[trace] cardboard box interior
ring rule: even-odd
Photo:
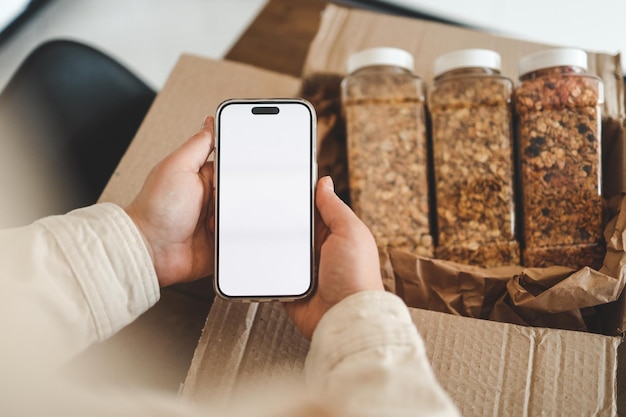
[[[625,262],[622,244],[609,237],[621,233],[610,223],[605,232],[609,245],[605,265],[598,271],[586,267],[578,271],[556,268],[530,269],[516,268],[484,270],[411,256],[392,249],[380,248],[386,287],[400,295],[409,306],[518,324],[598,332],[609,335],[621,334],[623,327],[623,300],[619,298],[625,284],[618,258]],[[316,105],[321,126],[318,141],[321,174],[331,174],[335,180],[338,193],[347,198],[349,193],[346,157],[345,130],[341,124],[340,81],[346,74],[346,62],[352,53],[375,46],[391,46],[408,50],[415,58],[415,72],[428,84],[433,80],[433,63],[438,56],[449,51],[466,48],[485,48],[497,51],[502,57],[502,74],[517,82],[517,63],[525,54],[552,47],[419,20],[389,16],[330,6],[324,12],[319,31],[310,48],[303,70],[304,95]],[[603,111],[603,188],[605,197],[619,204],[624,188],[624,141],[626,137],[624,126],[624,87],[619,57],[597,52],[588,52],[590,73],[601,78],[605,89]],[[561,300],[576,299],[578,306]],[[536,292],[534,285],[541,287],[541,292]]]
[[[418,309],[411,309],[412,316],[425,341],[431,363],[440,382],[466,416],[559,414],[564,415],[616,415],[615,379],[620,338],[580,332],[513,325],[461,317]],[[234,97],[283,97],[300,96],[301,80],[239,64],[213,61],[184,55],[177,64],[100,199],[126,205],[134,197],[152,166],[195,132],[204,115],[213,113],[222,100]],[[269,382],[300,373],[309,343],[298,334],[279,304],[237,304],[216,300],[209,315],[183,390],[183,396],[199,401],[229,392],[251,374]],[[504,54],[504,74],[514,75],[514,63],[522,54],[546,47],[425,22],[354,11],[330,6],[324,14],[320,31],[310,50],[304,76],[320,72],[342,74],[345,59],[350,52],[370,46],[388,45],[401,47],[413,52],[423,66],[417,68],[426,81],[432,76],[430,65],[440,52],[465,47],[489,47]],[[617,98],[607,99],[605,111],[623,121],[623,93],[619,60],[600,54],[592,60],[592,68],[607,79],[606,89],[616,92]],[[620,323],[623,315],[623,299],[609,308]],[[625,182],[620,178],[619,192]]]

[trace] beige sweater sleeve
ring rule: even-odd
[[[335,306],[325,314],[315,331],[305,366],[305,374],[308,384],[325,403],[334,405],[333,415],[356,416],[458,416],[458,411],[436,380],[429,363],[423,342],[416,329],[405,305],[397,296],[381,291],[356,293]]]
[[[159,299],[159,288],[150,258],[138,231],[122,209],[112,204],[98,204],[63,216],[46,218],[24,228],[0,231],[0,358],[2,366],[0,389],[8,400],[0,403],[0,415],[25,416],[43,414],[52,416],[81,415],[112,416],[149,415],[154,416],[269,415],[317,416],[321,414],[343,416],[457,416],[456,410],[433,376],[420,338],[402,301],[389,293],[375,292],[355,294],[335,306],[324,316],[315,333],[305,367],[308,387],[293,388],[294,396],[279,390],[267,398],[254,397],[237,403],[242,407],[235,413],[231,406],[223,410],[217,403],[212,410],[198,409],[161,392],[120,390],[113,387],[90,387],[55,377],[53,371],[90,344],[107,338],[139,316]]]
[[[45,218],[25,227],[0,231],[0,331],[3,336],[0,357],[15,367],[36,369],[39,373],[55,369],[92,343],[104,340],[131,322],[160,299],[158,283],[150,257],[138,231],[123,209],[113,204],[98,204],[63,215]]]

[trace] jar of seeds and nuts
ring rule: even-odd
[[[437,222],[436,257],[443,259],[485,267],[520,264],[520,252],[515,231],[515,211],[512,126],[512,81],[500,74],[501,62],[500,55],[494,51],[482,49],[467,49],[447,53],[439,57],[434,64],[435,79],[428,88],[428,105],[431,123]]]
[[[557,49],[540,52],[526,56],[519,63],[520,83],[515,92],[515,107],[518,117],[522,193],[524,246],[522,260],[524,265],[542,267],[556,264],[577,268],[588,266],[597,268],[601,265],[604,252],[603,235],[603,200],[601,190],[601,105],[603,101],[603,86],[600,79],[587,73],[587,54],[579,49]]]
[[[379,246],[403,249],[424,256],[433,256],[433,248],[429,217],[429,197],[427,171],[427,151],[425,121],[425,102],[422,79],[413,74],[414,63],[412,55],[404,50],[393,48],[373,48],[355,53],[349,57],[347,66],[348,74],[342,82],[342,101],[347,133],[347,153],[351,204],[354,211],[371,230]]]

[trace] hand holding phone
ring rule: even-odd
[[[195,134],[153,168],[146,179],[140,191],[133,200],[125,209],[139,230],[153,261],[160,287],[196,280],[214,273],[214,232],[212,224],[214,179],[214,163],[208,160],[214,146],[214,117],[207,116],[200,131]]]
[[[306,297],[314,289],[314,250],[313,246],[314,190],[317,177],[315,134],[316,118],[314,109],[307,101],[298,99],[275,99],[271,100],[228,100],[218,107],[216,128],[216,206],[215,215],[216,249],[215,288],[217,294],[228,299],[247,300],[293,300]]]
[[[319,180],[316,191],[316,205],[319,213],[316,223],[316,249],[319,253],[318,280],[316,292],[312,297],[285,305],[286,311],[301,333],[310,340],[321,317],[333,306],[352,294],[362,291],[383,291],[377,247],[374,239],[368,228],[340,198],[335,194],[333,182],[329,176]]]

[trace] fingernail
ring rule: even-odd
[[[210,115],[206,115],[202,123],[201,128],[202,129],[206,128],[209,124],[209,122],[212,122],[212,116]]]
[[[323,181],[322,185],[326,188],[334,192],[334,183],[331,176],[326,176],[324,178],[323,176]]]

